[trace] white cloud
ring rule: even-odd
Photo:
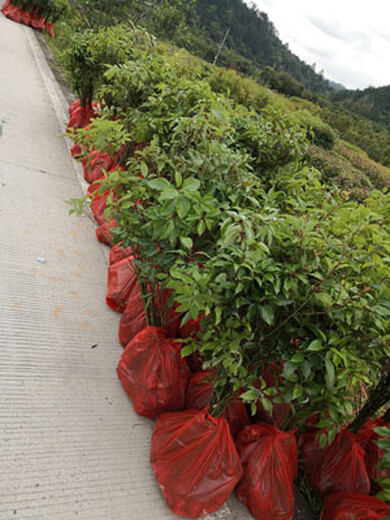
[[[253,0],[259,9],[267,13],[274,24],[282,41],[289,44],[291,50],[309,64],[317,63],[317,70],[325,70],[325,76],[350,88],[363,88],[390,84],[390,69],[388,65],[390,53],[390,0],[370,0],[370,2],[359,0],[328,0],[324,1],[306,0]]]

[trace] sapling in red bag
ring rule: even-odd
[[[118,337],[121,344],[125,346],[130,342],[139,331],[146,327],[148,323],[144,304],[140,287],[136,284],[132,289],[127,301],[125,309],[120,320]],[[175,307],[170,307],[166,304],[169,297],[169,291],[165,291],[162,305],[164,305],[164,316],[160,323],[165,331],[166,337],[175,338],[180,322],[180,315],[175,311]],[[155,304],[158,313],[160,314],[161,304],[157,297]]]
[[[222,417],[216,418],[210,416],[207,409],[201,411],[189,410],[177,413],[165,414],[158,418],[151,442],[151,463],[162,493],[170,509],[177,515],[189,518],[196,518],[217,511],[229,497],[242,476],[242,468],[228,424]]]
[[[136,271],[133,262],[133,257],[128,257],[108,267],[108,288],[106,298],[107,305],[115,311],[120,312],[124,311],[133,287],[137,281]]]
[[[326,498],[320,518],[320,520],[380,520],[390,516],[390,509],[389,505],[374,497],[370,496],[351,493],[338,493],[330,495]]]
[[[134,410],[141,415],[154,418],[165,412],[183,410],[185,403],[185,394],[188,378],[190,373],[187,365],[180,353],[180,345],[173,339],[167,339],[162,328],[147,326],[129,343],[123,353],[117,368],[117,374],[126,392],[132,400]]]
[[[236,442],[238,452],[243,466],[244,474],[237,488],[237,496],[250,510],[253,516],[258,520],[292,520],[294,515],[294,495],[293,482],[297,472],[297,446],[294,432],[284,432],[275,427],[264,422],[248,426],[241,431]]]
[[[200,371],[191,375],[188,385],[186,396],[186,409],[192,409],[201,410],[207,407],[210,403],[212,396],[213,388],[211,382],[209,381],[210,375],[210,371]],[[247,425],[249,424],[249,419],[245,405],[240,398],[236,398],[231,402],[229,403],[225,409],[223,416],[227,421],[230,427],[232,435],[235,435]]]

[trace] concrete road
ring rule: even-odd
[[[115,369],[122,350],[117,341],[118,316],[105,306],[107,250],[94,239],[94,223],[87,217],[69,217],[66,200],[83,195],[83,188],[77,168],[69,156],[66,142],[61,137],[67,117],[67,105],[45,60],[32,30],[8,20],[0,14],[0,406],[0,519],[61,520],[171,520],[175,518],[161,497],[149,464],[149,449],[153,423],[136,415],[115,374]],[[233,498],[219,513],[208,517],[231,520],[251,518]]]

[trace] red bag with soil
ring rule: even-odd
[[[128,298],[125,310],[121,317],[119,326],[118,339],[122,346],[126,346],[132,339],[148,325],[145,309],[139,284],[135,283]]]
[[[370,496],[362,495],[351,493],[338,493],[330,495],[326,498],[321,515],[320,520],[380,520],[390,515],[390,509],[389,505],[374,497]]]
[[[98,227],[95,232],[97,240],[100,242],[105,243],[111,246],[113,244],[114,238],[113,234],[111,230],[113,228],[117,226],[117,221],[113,220],[108,223],[105,223]]]
[[[9,19],[18,23],[22,23],[22,9],[18,7],[11,4],[11,2],[7,1],[6,1],[1,10],[2,10],[3,14]]]
[[[139,332],[148,324],[140,287],[136,284],[132,289],[128,299],[126,307],[122,315],[120,320],[118,337],[122,346],[126,346],[135,336]],[[169,297],[169,291],[166,291],[164,296],[165,306],[165,319],[163,326],[167,338],[175,338],[180,322],[180,315],[175,312],[175,308],[169,307],[166,304]],[[156,305],[159,305],[157,301]]]
[[[311,433],[304,433],[299,436],[299,443],[298,443],[301,459],[302,457],[302,466],[308,481],[311,486],[315,487],[317,482],[319,469],[326,451],[325,449],[321,449],[314,433],[310,432]]]
[[[370,489],[370,480],[366,469],[364,457],[365,455],[364,451],[359,444],[356,436],[347,430],[343,430],[337,436],[334,442],[326,449],[319,469],[313,483],[323,498],[332,493],[343,492],[365,494],[369,495]]]
[[[93,105],[89,104],[85,107],[82,107],[80,103],[72,112],[66,128],[76,130],[88,126],[92,119],[96,117]]]
[[[113,158],[106,152],[100,153],[99,150],[94,150],[84,158],[83,162],[83,166],[84,178],[87,182],[92,183],[99,179],[101,177],[107,172],[115,166]]]
[[[153,418],[165,412],[183,410],[185,402],[185,394],[188,378],[190,373],[187,365],[180,355],[180,345],[173,340],[165,338],[163,329],[161,328],[147,326],[129,343],[123,353],[117,368],[117,374],[126,392],[132,400],[134,409],[138,414]]]
[[[120,244],[116,244],[110,249],[109,256],[109,264],[111,265],[116,263],[126,258],[133,256],[133,252],[131,247],[123,248]]]
[[[201,371],[191,375],[187,389],[186,398],[186,409],[192,409],[201,410],[209,406],[212,395],[212,385],[207,379],[210,375],[210,371]],[[246,426],[249,424],[249,419],[245,405],[240,398],[236,398],[228,405],[223,415],[230,427],[231,433],[234,436]]]
[[[133,286],[137,283],[137,277],[133,262],[132,263],[133,257],[129,257],[124,259],[117,263],[109,266],[108,273],[108,288],[106,298],[106,302],[109,307],[115,311],[119,312],[123,312],[125,309],[127,301],[132,291]]]
[[[115,193],[115,188],[104,191],[104,195],[99,195],[95,190],[91,204],[91,210],[97,223],[101,225],[107,222],[107,221],[104,215],[104,212],[107,206],[107,201],[109,197],[111,192],[113,192],[113,199],[114,201],[118,200],[118,196]]]
[[[292,520],[294,516],[294,494],[293,481],[297,473],[297,446],[294,432],[283,432],[276,427],[265,423],[259,423],[246,427],[239,435],[236,443],[238,452],[244,469],[244,475],[237,488],[237,497],[246,505],[257,520]]]
[[[208,414],[207,410],[199,411],[191,410],[179,413],[164,414],[157,420],[151,443],[151,463],[162,493],[170,509],[177,515],[192,518],[196,518],[217,511],[229,497],[242,475],[242,467],[227,422],[222,418],[215,419]]]

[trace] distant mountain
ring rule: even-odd
[[[230,30],[226,43],[226,48],[244,57],[252,62],[259,68],[270,66],[279,71],[288,73],[296,80],[302,83],[306,88],[318,93],[333,89],[340,90],[343,86],[329,81],[289,50],[288,45],[281,41],[273,24],[266,13],[260,11],[254,6],[249,6],[242,0],[195,0],[197,19],[193,21],[209,39],[216,43],[221,41],[228,30]]]
[[[331,99],[337,104],[357,114],[371,119],[385,126],[390,130],[390,85],[378,88],[370,87],[364,90],[347,90],[331,93]]]
[[[335,82],[331,80],[329,80],[329,85],[333,90],[338,91],[342,91],[346,90],[346,87],[343,85],[339,83]]]

